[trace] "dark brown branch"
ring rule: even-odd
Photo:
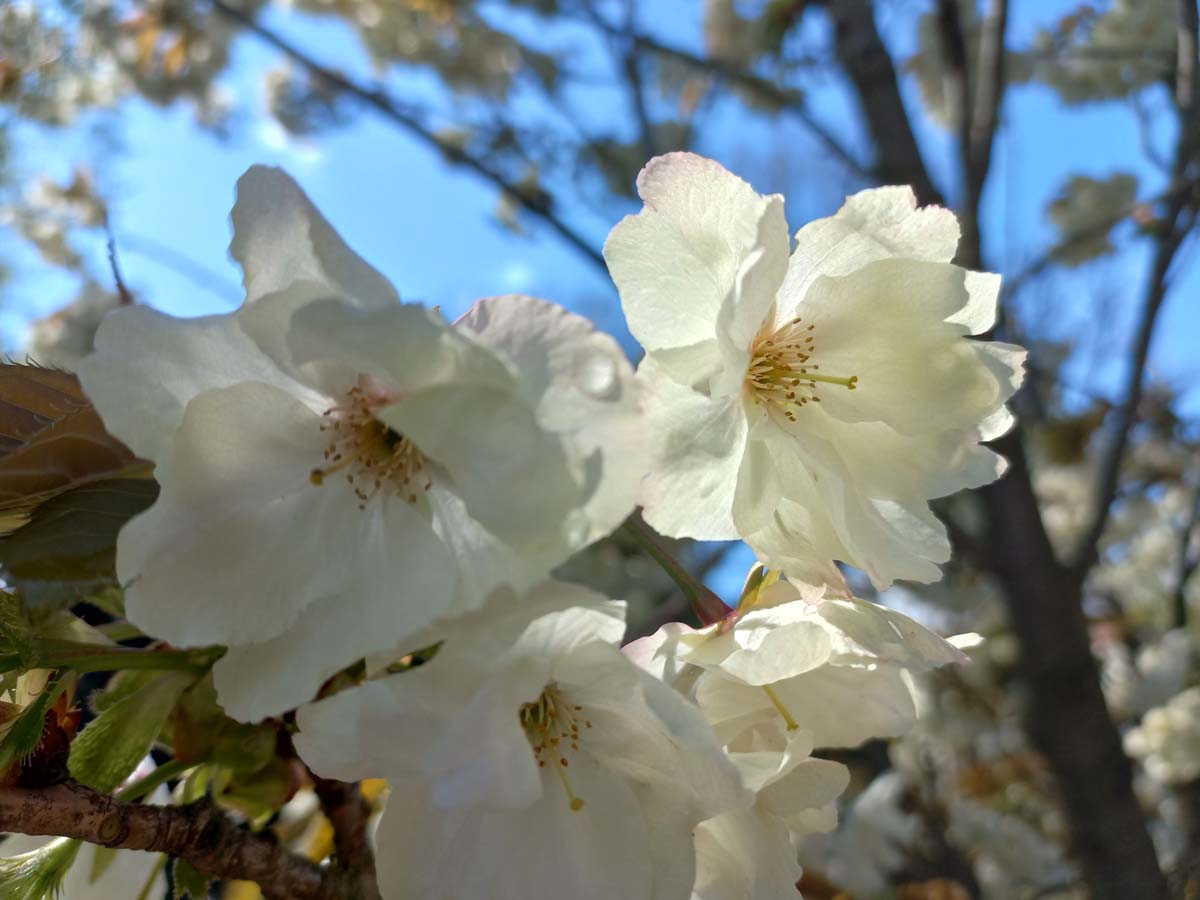
[[[314,781],[314,789],[326,817],[333,828],[335,857],[340,867],[358,877],[362,900],[380,900],[375,873],[375,863],[369,840],[367,826],[371,810],[361,791],[359,783],[349,783],[317,777]]]
[[[1182,191],[1172,195],[1160,225],[1160,236],[1155,252],[1134,344],[1131,365],[1123,393],[1124,403],[1116,412],[1112,439],[1101,462],[1092,518],[1071,567],[1076,577],[1081,580],[1097,558],[1099,543],[1107,524],[1120,482],[1120,471],[1139,410],[1151,344],[1157,319],[1168,291],[1168,273],[1177,252],[1195,219],[1192,193]],[[1179,0],[1178,45],[1176,96],[1179,124],[1179,134],[1172,170],[1172,183],[1184,182],[1192,169],[1195,147],[1197,95],[1200,90],[1200,62],[1198,58],[1198,20],[1196,0]]]
[[[1010,470],[1000,481],[981,489],[987,508],[989,544],[993,551],[994,572],[1003,587],[1011,624],[1021,646],[1020,672],[1025,689],[1024,721],[1032,744],[1042,753],[1055,777],[1070,828],[1072,847],[1093,900],[1141,900],[1166,896],[1166,887],[1140,806],[1132,789],[1132,770],[1107,709],[1081,603],[1081,585],[1057,560],[1041,519],[1020,434],[1014,430],[993,446],[1009,460]]]
[[[853,83],[878,155],[876,175],[883,183],[911,185],[920,203],[944,205],[944,200],[930,178],[905,109],[894,64],[878,32],[870,0],[823,0],[835,26],[836,52],[842,66]]]
[[[442,140],[413,114],[405,110],[381,88],[360,85],[343,74],[321,64],[282,37],[261,24],[253,16],[222,0],[210,0],[214,9],[220,14],[234,21],[302,67],[331,90],[354,98],[369,107],[422,143],[435,150],[451,163],[468,169],[500,189],[527,211],[541,218],[561,237],[602,270],[608,271],[600,251],[591,242],[560,218],[553,208],[551,199],[544,191],[534,191],[514,181],[502,172],[458,146]]]
[[[127,804],[72,782],[39,789],[0,788],[0,832],[70,837],[113,848],[144,850],[183,859],[200,871],[218,878],[255,881],[270,895],[299,900],[358,900],[361,896],[359,884],[341,869],[324,868],[283,848],[268,837],[242,829],[209,802],[173,807]]]
[[[968,78],[964,81],[964,94],[970,101],[963,111],[964,120],[965,214],[962,218],[963,240],[959,255],[966,253],[965,265],[974,268],[982,268],[982,251],[979,221],[983,190],[989,173],[995,134],[998,126],[999,112],[1005,88],[1005,37],[1008,14],[1007,0],[993,0],[991,12],[983,22],[979,37],[974,79]]]

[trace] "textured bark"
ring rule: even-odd
[[[218,878],[255,881],[267,896],[300,900],[359,900],[364,896],[355,877],[338,869],[323,868],[286,850],[268,837],[243,830],[214,805],[206,802],[174,807],[127,804],[71,782],[40,789],[0,788],[0,832],[69,837],[109,847],[150,851],[185,860],[198,870]]]

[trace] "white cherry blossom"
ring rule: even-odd
[[[248,302],[236,313],[180,320],[143,307],[122,308],[104,321],[79,375],[111,432],[154,464],[162,491],[154,506],[122,529],[116,560],[131,622],[179,647],[221,643],[230,649],[214,668],[220,700],[230,714],[250,721],[309,701],[325,678],[365,655],[386,651],[431,622],[476,608],[495,586],[529,587],[575,551],[613,530],[633,508],[644,465],[634,375],[617,344],[583,319],[545,301],[513,295],[480,301],[455,327],[424,307],[400,304],[394,288],[347,247],[294,183],[280,171],[255,167],[239,183],[232,251],[243,267]]]
[[[1004,405],[1020,382],[1023,351],[1013,346],[967,339],[994,324],[999,278],[951,265],[960,232],[951,212],[938,208],[917,209],[911,189],[900,187],[866,190],[849,198],[837,214],[800,228],[792,249],[780,195],[762,196],[717,163],[691,154],[673,153],[650,160],[637,181],[644,209],[615,226],[604,249],[631,331],[647,351],[638,373],[648,389],[648,418],[656,443],[655,462],[642,490],[646,521],[664,535],[714,540],[745,539],[768,565],[808,579],[836,579],[832,559],[863,567],[879,587],[897,578],[934,581],[950,551],[944,528],[930,512],[928,500],[991,481],[1003,471],[1004,461],[979,443],[1001,435],[1013,422]]]
[[[902,614],[862,599],[824,596],[823,590],[780,580],[762,589],[755,605],[734,620],[697,629],[675,622],[626,648],[629,658],[678,687],[687,687],[724,744],[730,745],[766,727],[782,732],[810,732],[816,747],[854,746],[870,738],[898,736],[912,727],[917,715],[908,675],[966,659],[960,650]]]
[[[696,709],[676,692],[630,663],[616,646],[624,631],[624,605],[566,583],[545,582],[525,598],[496,597],[485,608],[422,637],[442,641],[432,660],[408,671],[374,680],[299,709],[296,750],[318,774],[348,780],[385,776],[393,787],[377,833],[379,883],[384,900],[561,897],[589,900],[687,900],[696,875],[692,830],[703,820],[750,802],[737,774]]]
[[[748,788],[755,792],[755,804],[749,809],[734,810],[700,824],[696,832],[697,878],[693,893],[694,900],[773,900],[791,895],[802,873],[793,844],[794,837],[833,829],[838,821],[834,802],[849,784],[849,771],[840,763],[812,758],[812,732],[794,731],[783,736],[773,729],[758,729],[742,736],[727,750]]]

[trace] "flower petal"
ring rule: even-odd
[[[386,307],[400,302],[396,291],[380,273],[349,249],[292,178],[278,168],[254,165],[240,178],[237,185],[237,199],[231,215],[234,233],[229,253],[241,264],[248,305],[265,295],[284,290],[296,281],[309,281],[327,286],[327,296],[338,296],[368,308]]]
[[[1012,383],[999,379],[976,351],[977,344],[964,339],[966,327],[946,321],[968,302],[964,270],[941,264],[894,259],[878,261],[844,277],[819,279],[812,285],[798,309],[813,328],[817,346],[812,356],[824,375],[857,376],[857,388],[851,391],[836,385],[818,385],[821,411],[844,421],[883,421],[902,433],[927,433],[974,426],[1011,396]]]
[[[738,293],[738,303],[763,304],[752,327],[756,330],[784,274],[789,244],[780,196],[760,197],[748,184],[713,161],[688,153],[673,153],[651,159],[638,177],[638,191],[646,206],[640,214],[626,217],[611,233],[603,249],[632,333],[649,352],[700,344],[715,337],[717,316],[730,293]]]
[[[95,351],[82,362],[78,371],[82,386],[100,414],[107,429],[140,456],[162,464],[169,458],[172,436],[182,419],[188,402],[202,391],[229,386],[241,381],[261,381],[298,393],[303,391],[260,351],[240,328],[234,315],[219,315],[181,320],[145,306],[130,306],[116,310],[104,320],[95,337]]]
[[[796,235],[796,245],[781,291],[777,320],[781,322],[793,318],[795,308],[815,281],[821,277],[846,275],[876,260],[896,257],[946,263],[954,257],[959,239],[959,227],[952,211],[934,206],[917,209],[915,196],[908,186],[867,189],[851,196],[834,216],[816,220],[802,227]]]
[[[591,322],[556,305],[529,297],[511,295],[479,301],[457,324],[513,365],[517,378],[517,392],[534,412],[541,428],[563,440],[577,482],[584,486],[584,511],[589,527],[582,540],[588,544],[613,531],[635,508],[639,486],[649,462],[634,373],[619,345],[610,337],[596,330]]]
[[[739,531],[733,520],[734,500],[747,443],[748,424],[738,396],[714,399],[684,386],[659,372],[652,359],[644,359],[638,371],[644,387],[647,422],[655,448],[655,462],[643,485],[642,498],[645,520],[662,535],[709,540],[738,539]]]
[[[470,808],[438,809],[428,783],[404,779],[395,780],[377,834],[377,870],[383,900],[463,900],[485,897],[495,900],[527,900],[531,897],[569,897],[581,900],[658,900],[650,855],[653,846],[643,817],[647,814],[629,784],[592,762],[585,754],[577,754],[568,775],[576,794],[586,799],[583,809],[572,811],[560,786],[549,773],[540,799],[524,810]]]

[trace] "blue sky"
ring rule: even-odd
[[[512,291],[540,294],[589,315],[627,342],[614,289],[605,275],[534,219],[524,218],[525,235],[512,234],[494,223],[495,191],[367,112],[311,142],[295,142],[263,116],[262,73],[278,63],[277,53],[244,36],[235,47],[234,66],[225,83],[244,112],[230,141],[197,131],[188,108],[160,109],[136,100],[126,104],[118,120],[123,147],[102,167],[126,279],[142,300],[186,316],[235,306],[239,273],[227,257],[229,209],[237,176],[256,161],[281,165],[296,177],[349,243],[393,281],[406,299],[441,305],[452,318],[481,296]],[[1043,211],[1069,173],[1106,176],[1121,170],[1139,174],[1143,197],[1162,189],[1163,176],[1144,161],[1132,112],[1119,104],[1066,109],[1049,89],[1037,85],[1013,87],[1007,99],[984,209],[988,260],[1001,273],[1014,273],[1055,239]],[[798,123],[746,113],[733,102],[713,108],[698,149],[742,173],[763,192],[784,191],[793,225],[834,211],[845,194],[860,186],[830,163]],[[1146,248],[1137,247],[1119,257],[1045,280],[1023,300],[1051,330],[1086,337],[1093,351],[1074,362],[1068,378],[1090,392],[1110,392],[1122,372],[1122,355],[1145,273]],[[1185,408],[1200,411],[1200,370],[1194,349],[1200,324],[1195,267],[1186,268],[1164,310],[1153,354],[1155,373],[1190,386]],[[27,317],[51,311],[71,296],[74,284],[39,267],[34,256],[5,243],[5,258],[16,270],[0,307],[0,335],[11,341]],[[334,62],[360,77],[370,76],[352,33],[326,20],[308,20],[275,11],[268,21],[322,60]],[[91,132],[81,130],[65,135],[24,135],[17,166],[66,177],[74,165],[93,161],[103,145]],[[652,0],[638,5],[643,27],[672,44],[701,53],[701,3]],[[862,146],[854,103],[845,86],[834,79],[811,90],[810,103],[821,120]],[[205,290],[138,250],[140,237],[171,247],[207,268],[226,286],[224,293]],[[934,125],[921,124],[919,137],[935,178],[952,199],[956,196],[952,139]],[[1076,5],[1072,0],[1012,4],[1011,43],[1026,46],[1036,29]],[[634,206],[617,203],[599,213],[570,203],[570,185],[561,185],[565,216],[599,245],[611,224]],[[879,26],[894,51],[903,57],[913,49],[916,17],[906,5],[884,6]],[[600,80],[574,96],[596,110],[595,122],[630,121],[625,98]],[[577,34],[541,29],[536,33],[549,45],[568,41],[580,63],[602,75],[607,63],[601,47],[577,43]],[[430,78],[410,73],[392,74],[389,84],[401,97],[438,97]],[[736,592],[746,560],[739,558],[716,576],[719,589]],[[1095,303],[1105,290],[1121,298],[1110,317],[1095,316]],[[547,112],[522,99],[520,109],[534,121]],[[906,99],[914,110],[918,104],[915,84],[905,80]],[[532,21],[514,20],[506,25],[534,33]],[[818,40],[821,24],[814,20],[807,37]],[[652,112],[670,114],[666,104]]]

